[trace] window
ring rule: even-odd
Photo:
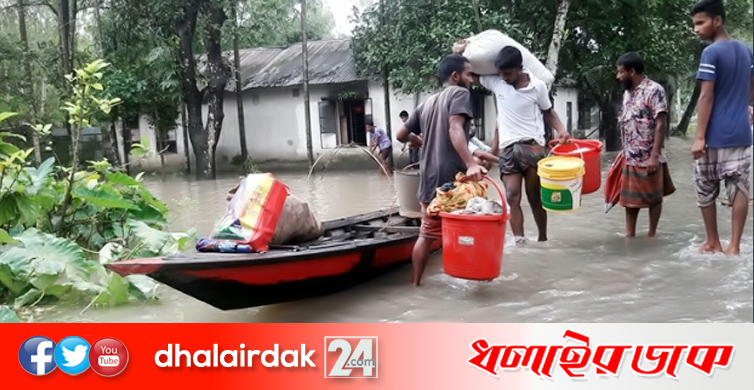
[[[475,135],[479,140],[484,141],[486,140],[486,133],[487,129],[485,129],[484,116],[485,115],[484,104],[486,98],[486,94],[472,92],[472,101],[473,115],[474,117],[473,122],[476,128],[476,133]],[[490,130],[494,131],[494,128]]]
[[[139,143],[141,134],[140,133],[140,129],[138,128],[133,128],[129,129],[131,137],[131,142],[134,143]]]
[[[132,116],[130,117],[124,118],[123,124],[124,126],[123,131],[124,145],[126,150],[130,150],[132,144],[136,143],[140,143],[140,138],[141,136],[139,124],[139,116]]]
[[[159,139],[157,143],[157,151],[167,154],[178,154],[177,145],[176,130],[172,129],[163,135],[162,139]]]
[[[139,127],[139,117],[134,115],[129,117],[125,118],[125,127],[128,129],[138,129]]]
[[[324,149],[329,149],[334,148],[337,144],[337,137],[338,127],[336,118],[337,114],[337,106],[336,102],[328,100],[323,100],[318,103],[319,113],[320,136],[321,146]]]

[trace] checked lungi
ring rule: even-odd
[[[708,207],[714,203],[720,192],[720,182],[723,181],[727,192],[728,201],[732,204],[737,191],[741,191],[743,196],[750,197],[750,182],[749,178],[752,161],[752,146],[747,147],[711,148],[707,149],[704,155],[696,161],[694,173],[694,183],[698,207]]]
[[[673,194],[676,189],[672,181],[667,163],[662,163],[655,172],[649,173],[647,168],[629,165],[624,165],[622,173],[622,185],[620,195],[620,205],[627,208],[647,208],[655,206],[662,203],[664,197]]]

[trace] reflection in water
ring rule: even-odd
[[[81,319],[80,308],[48,313],[41,321],[148,322],[698,322],[702,321],[747,322],[752,321],[752,224],[748,223],[739,257],[698,254],[696,250],[703,240],[704,228],[695,202],[691,179],[693,164],[688,152],[690,143],[673,138],[669,146],[670,169],[678,191],[666,200],[657,239],[646,239],[647,213],[642,210],[636,238],[628,241],[622,236],[624,217],[620,205],[604,215],[602,191],[583,196],[582,208],[572,213],[549,213],[549,243],[530,242],[526,247],[512,247],[509,230],[501,277],[491,282],[473,282],[456,279],[443,274],[441,254],[435,255],[430,261],[422,287],[415,288],[410,285],[410,265],[364,285],[333,295],[296,302],[225,312],[216,309],[166,286],[161,286],[159,303],[146,305],[138,304],[108,309],[89,309]],[[396,205],[394,192],[387,179],[374,170],[355,172],[329,172],[306,181],[306,174],[280,174],[275,176],[288,185],[295,195],[309,202],[320,218],[330,219]],[[200,235],[207,235],[224,210],[226,191],[237,183],[237,176],[205,182],[174,179],[164,183],[157,177],[148,183],[151,191],[169,204],[174,212],[171,221],[173,230],[198,229]],[[727,238],[730,233],[730,209],[721,207],[719,213],[720,237]],[[536,233],[530,211],[525,207],[527,237],[536,238]],[[603,161],[605,171],[612,159]]]

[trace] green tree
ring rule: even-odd
[[[124,103],[113,110],[108,120],[113,123],[121,119],[138,117],[145,114],[156,131],[156,142],[158,149],[168,132],[175,128],[181,107],[180,70],[178,59],[177,47],[173,42],[155,34],[148,24],[140,23],[140,19],[133,17],[132,13],[140,4],[129,0],[117,0],[112,2],[109,9],[102,15],[101,28],[103,40],[102,45],[105,58],[114,65],[107,82],[108,92],[113,96],[122,97]],[[124,145],[124,155],[129,153],[128,145]],[[164,154],[160,154],[164,167]],[[131,137],[124,135],[124,140]]]
[[[384,66],[390,69],[390,81],[396,89],[409,93],[432,90],[438,85],[435,76],[436,65],[449,51],[454,41],[490,28],[501,30],[526,47],[544,63],[553,58],[551,49],[559,43],[556,79],[573,78],[585,95],[597,104],[602,112],[601,134],[608,140],[607,148],[614,150],[619,145],[614,114],[620,104],[620,90],[615,78],[615,63],[619,56],[628,51],[637,51],[645,58],[650,75],[662,83],[672,98],[681,83],[697,66],[701,44],[691,31],[689,12],[696,0],[578,0],[570,4],[564,23],[555,23],[565,2],[538,0],[524,2],[509,0],[469,0],[417,1],[395,0],[385,3],[384,22],[378,5],[374,5],[355,15],[354,50],[360,72],[377,76]],[[728,25],[732,28],[742,28],[751,32],[751,0],[728,0],[726,4],[729,16]],[[557,29],[563,25],[561,38]]]
[[[682,81],[694,76],[703,43],[692,33],[690,12],[695,0],[612,0],[608,2],[597,0],[578,0],[571,10],[572,17],[567,25],[570,32],[564,46],[563,57],[565,73],[579,82],[579,86],[585,94],[598,104],[602,113],[600,128],[601,135],[607,140],[607,150],[614,150],[621,146],[615,117],[620,104],[621,90],[615,78],[615,62],[625,52],[636,51],[645,59],[648,75],[663,85],[671,102]],[[738,26],[745,22],[751,26],[751,17],[742,18],[752,6],[751,0],[728,0],[726,4],[729,16],[728,26]]]
[[[239,35],[239,47],[244,48],[250,48],[293,44],[301,41],[301,27],[299,7],[300,0],[255,0],[238,1]],[[307,0],[307,34],[309,40],[318,40],[332,38],[332,31],[335,25],[334,17],[328,8],[323,4],[322,0]],[[228,31],[224,36],[223,47],[232,47],[230,40],[232,35]],[[230,29],[230,25],[225,27]]]

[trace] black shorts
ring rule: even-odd
[[[380,151],[379,156],[384,159],[387,160],[389,155],[392,153],[392,146],[385,149],[381,150]]]

